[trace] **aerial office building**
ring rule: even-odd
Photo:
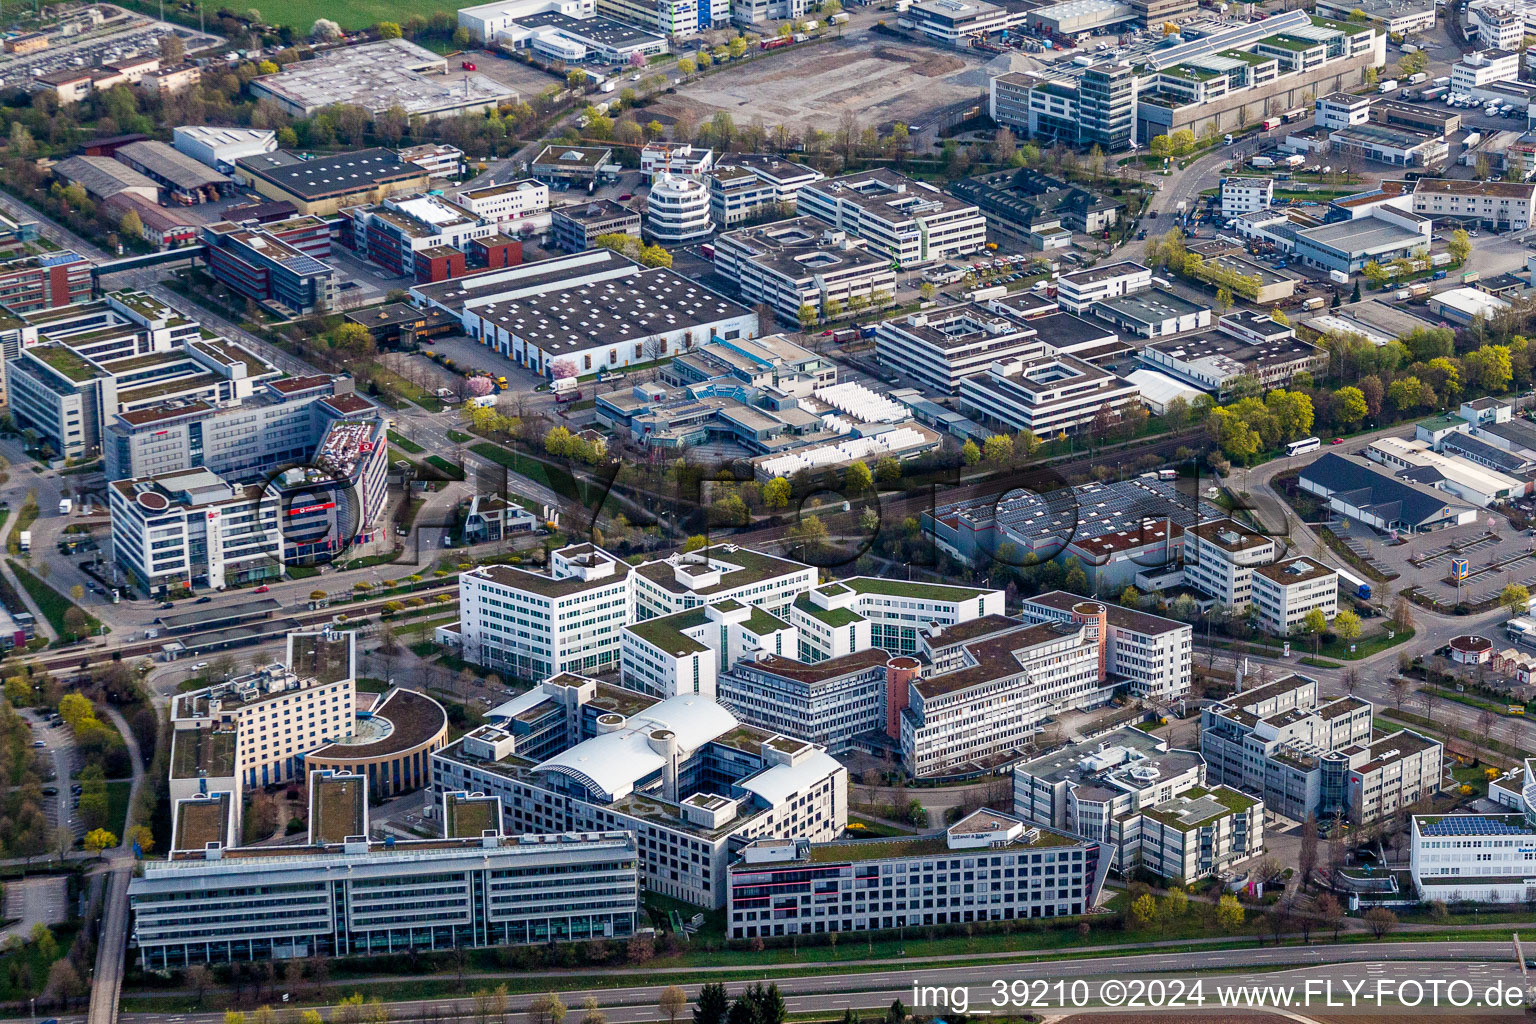
[[[1109,864],[1103,845],[1072,835],[1032,826],[1008,814],[983,807],[939,834],[895,840],[873,839],[820,844],[779,838],[758,840],[747,845],[729,871],[728,935],[743,939],[1081,915],[1097,905]]]
[[[635,837],[617,830],[516,836],[503,833],[501,815],[464,794],[444,793],[443,819],[456,826],[442,839],[370,839],[360,777],[333,774],[311,786],[309,842],[276,848],[231,846],[223,816],[227,793],[178,802],[177,847],[165,860],[147,860],[128,890],[133,922],[129,940],[145,970],[173,970],[195,964],[387,955],[500,945],[624,939],[634,933],[639,907],[639,861]]]
[[[462,790],[501,797],[507,832],[618,830],[633,832],[639,845],[642,877],[647,890],[708,908],[725,906],[728,897],[727,866],[741,842],[759,838],[801,838],[820,843],[840,836],[847,823],[847,770],[821,748],[800,739],[753,730],[706,696],[686,694],[662,700],[563,673],[487,713],[490,722],[432,756],[434,787],[439,793]]]

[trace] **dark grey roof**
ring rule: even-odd
[[[1386,476],[1361,463],[1352,461],[1333,453],[1329,453],[1300,470],[1301,479],[1358,508],[1368,511],[1389,523],[1398,522],[1416,527],[1441,516],[1453,503],[1411,486],[1401,480]]]
[[[423,176],[426,172],[417,165],[404,163],[396,153],[385,149],[373,148],[275,166],[265,161],[259,163],[243,158],[239,163],[247,169],[289,193],[305,199],[317,199],[335,195],[344,195],[370,188],[380,183]]]
[[[1507,473],[1519,474],[1525,472],[1531,465],[1531,460],[1519,456],[1511,452],[1457,431],[1453,431],[1444,438],[1442,446],[1447,451],[1465,456],[1473,461]]]
[[[1504,439],[1510,443],[1536,452],[1536,426],[1522,419],[1512,419],[1506,422],[1500,423],[1490,422],[1479,424],[1477,428],[1480,433],[1487,433]]]

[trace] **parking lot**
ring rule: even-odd
[[[1381,569],[1402,574],[1389,585],[1393,593],[1412,586],[1443,604],[1476,603],[1496,597],[1505,586],[1512,583],[1536,586],[1536,539],[1514,529],[1505,517],[1484,510],[1475,523],[1415,536],[1403,543],[1392,544],[1369,528],[1352,522],[1346,536],[1350,546]],[[1452,560],[1459,557],[1468,559],[1469,576],[1459,587],[1451,580]],[[1489,533],[1488,520],[1491,515],[1495,523],[1495,532]]]
[[[174,33],[182,38],[189,53],[224,44],[222,37],[134,15],[124,18],[104,24],[101,28],[72,42],[58,44],[32,54],[0,56],[0,86],[22,84],[37,75],[73,68],[85,68],[141,54],[158,52],[160,37]]]

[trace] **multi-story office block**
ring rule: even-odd
[[[280,784],[304,777],[304,756],[332,740],[352,736],[356,723],[355,688],[355,633],[290,633],[286,658],[250,674],[176,696],[172,708],[175,760],[192,759],[201,746],[231,745],[230,773],[241,789]],[[193,795],[187,777],[177,784],[173,765],[172,799]],[[207,793],[206,776],[198,789]]]
[[[894,367],[942,394],[956,394],[963,379],[983,374],[993,362],[1013,359],[1034,360],[1045,356],[1048,342],[1040,332],[1039,325],[989,302],[963,304],[921,311],[879,324],[876,335],[876,358],[884,365]]]
[[[1412,818],[1410,863],[1413,880],[1422,901],[1440,900],[1452,904],[1471,902],[1516,904],[1529,901],[1536,893],[1536,822],[1529,799],[1521,800],[1522,814],[1493,814],[1416,815]]]
[[[888,691],[893,682],[903,685],[912,672],[891,671],[892,656],[879,648],[866,649],[813,663],[768,652],[738,663],[718,680],[719,700],[745,722],[766,730],[804,737],[837,754],[851,749],[857,736],[887,730]]]
[[[1038,729],[1043,718],[1056,711],[1107,702],[1113,688],[1105,685],[1101,625],[1098,621],[1054,622],[1032,625],[995,615],[945,629],[922,639],[922,658],[930,667],[906,689],[908,703],[900,715],[902,757],[908,772],[916,776],[940,774],[1002,763],[1017,755]]]
[[[145,293],[121,291],[95,302],[20,315],[17,323],[0,325],[0,343],[7,348],[5,370],[11,411],[19,426],[34,429],[58,455],[85,459],[103,447],[103,425],[120,412],[139,412],[173,401],[216,403],[244,400],[259,381],[279,376],[279,371],[237,344],[204,335],[199,325]]]
[[[1058,281],[1058,301],[1062,308],[1074,313],[1082,313],[1096,302],[1136,293],[1152,287],[1152,269],[1131,261],[1122,261],[1062,275]]]
[[[844,176],[803,186],[799,193],[800,210],[859,237],[887,254],[904,267],[965,255],[981,249],[986,240],[986,224],[979,210],[924,183],[890,170],[878,169]]]
[[[594,199],[589,202],[556,209],[551,216],[551,225],[556,245],[568,252],[580,252],[594,247],[597,238],[606,234],[623,234],[639,237],[641,229],[641,219],[639,213],[608,199]]]
[[[1270,809],[1298,821],[1314,813],[1321,821],[1340,815],[1363,825],[1406,808],[1437,789],[1443,752],[1440,744],[1407,730],[1372,737],[1371,702],[1350,696],[1319,702],[1316,680],[1295,675],[1249,690],[1202,710],[1201,750],[1207,761],[1210,780],[1261,796]]]
[[[889,254],[865,240],[850,236],[848,231],[829,228],[818,218],[806,216],[725,232],[715,239],[715,265],[721,276],[737,287],[745,301],[769,306],[781,321],[799,323],[802,308],[809,307],[820,318],[831,308],[848,309],[850,302],[863,302],[877,308],[892,301],[896,293],[896,275]]]
[[[1213,598],[1230,611],[1239,612],[1246,608],[1252,597],[1252,578],[1255,567],[1272,563],[1277,552],[1273,538],[1256,534],[1230,518],[1203,522],[1193,529],[1193,544],[1186,537],[1185,550],[1185,578],[1187,583]]]
[[[589,543],[552,550],[547,572],[536,572],[504,565],[482,566],[460,576],[460,621],[453,635],[467,661],[522,679],[537,679],[561,672],[604,671],[618,667],[622,626],[633,619],[632,570],[626,563]]]
[[[82,256],[71,251],[63,251],[40,256],[26,256],[0,263],[0,305],[16,314],[65,306],[88,299],[92,290],[92,264]]]
[[[825,179],[825,175],[811,167],[768,155],[736,154],[724,158],[706,177],[710,197],[712,218],[718,227],[727,228],[758,217],[792,215],[797,209],[799,190],[806,185]]]
[[[1314,609],[1320,610],[1330,621],[1338,611],[1338,574],[1314,559],[1294,558],[1280,562],[1256,567],[1251,578],[1251,599],[1258,611],[1258,623],[1261,629],[1279,636],[1289,636],[1302,628],[1308,613]]]
[[[1383,821],[1407,812],[1417,804],[1432,798],[1442,785],[1444,756],[1442,744],[1411,730],[1402,730],[1378,736],[1368,744],[1357,744],[1341,751],[1349,760],[1349,771],[1346,781],[1346,807],[1349,820],[1359,823]]]
[[[713,604],[729,599],[758,608],[781,619],[786,617],[795,598],[817,584],[817,570],[810,565],[728,544],[717,544],[685,554],[675,554],[634,567],[634,617],[640,620]]]
[[[209,270],[219,281],[253,301],[267,303],[296,315],[335,307],[338,286],[331,266],[266,230],[225,223],[205,226],[202,234]]]
[[[243,486],[229,483],[207,469],[195,469],[146,478],[115,481],[109,486],[113,555],[134,586],[153,597],[187,592],[200,585],[215,589],[280,577],[283,571],[284,544],[280,494],[276,484]]]
[[[1118,848],[1122,870],[1142,868],[1165,878],[1189,882],[1225,872],[1234,865],[1264,852],[1264,802],[1223,785],[1210,788],[1193,788],[1156,806],[1145,807],[1113,822],[1113,843]]]
[[[1034,359],[1013,358],[989,364],[983,373],[960,380],[959,403],[983,422],[1012,431],[1027,430],[1042,438],[1079,431],[1106,417],[1112,422],[1123,410],[1140,403],[1140,391],[1134,384],[1095,364],[1070,355],[1050,355]]]
[[[128,891],[133,920],[130,940],[145,970],[175,970],[192,964],[380,955],[500,945],[623,939],[634,933],[640,900],[636,838],[622,831],[589,831],[576,834],[511,836],[501,833],[500,814],[486,814],[461,794],[445,795],[444,820],[485,825],[471,834],[452,833],[441,839],[367,839],[365,801],[351,808],[324,805],[340,796],[317,786],[311,796],[311,825],[322,817],[364,827],[362,831],[341,839],[313,837],[303,846],[228,848],[221,816],[224,793],[179,804],[178,838],[188,843],[165,860],[147,860]],[[344,775],[333,781],[361,792],[361,778]]]
[[[1152,806],[1205,783],[1205,762],[1198,752],[1168,749],[1166,742],[1137,729],[1126,728],[1089,740],[1070,742],[1012,768],[1013,812],[1023,819],[1094,838],[1107,839],[1113,819],[1145,805]]]
[[[847,823],[847,771],[822,748],[802,740],[750,729],[724,708],[701,695],[681,695],[661,700],[564,673],[488,712],[491,722],[432,756],[434,787],[440,792],[463,790],[501,797],[508,832],[633,831],[639,847],[642,876],[647,890],[706,907],[724,907],[728,896],[727,866],[733,851],[745,841],[760,838],[806,839],[817,843],[839,837]]]
[[[756,607],[728,598],[703,606],[626,625],[622,637],[622,681],[627,688],[664,697],[686,693],[715,698],[717,673],[728,670],[747,653],[793,654],[797,645],[796,631],[789,623]]]
[[[1129,681],[1130,692],[1139,697],[1162,701],[1179,700],[1190,688],[1193,629],[1189,624],[1113,604],[1086,601],[1080,596],[1063,591],[1050,591],[1024,600],[1022,611],[1023,617],[1037,621],[1072,621],[1076,616],[1102,614],[1104,618],[1105,666],[1109,674]]]
[[[1274,179],[1267,177],[1246,177],[1235,176],[1222,179],[1220,196],[1221,212],[1226,217],[1263,210],[1272,205],[1274,190]]]
[[[1097,903],[1109,865],[1102,844],[1025,823],[1005,813],[983,808],[938,834],[915,838],[858,840],[821,844],[778,838],[754,841],[743,849],[741,859],[731,865],[727,934],[739,939],[1068,916],[1089,912]]]

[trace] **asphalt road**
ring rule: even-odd
[[[1192,980],[1202,972],[1222,972],[1204,980],[1208,998],[1214,996],[1214,986],[1268,985],[1334,981],[1337,992],[1345,982],[1370,984],[1462,979],[1480,993],[1490,986],[1516,984],[1520,975],[1508,942],[1404,943],[1360,944],[1149,954],[1086,959],[1012,963],[1003,961],[965,967],[900,969],[852,973],[827,964],[827,974],[777,980],[790,1014],[883,1008],[899,998],[913,1011],[942,1012],[965,1001],[971,1010],[993,1008],[994,982],[1065,982],[1060,990],[1050,984],[1044,1007],[1028,1006],[1017,1009],[1062,1008],[1055,992],[1084,1005],[1101,1005],[1102,982]],[[562,1002],[577,1008],[590,995],[614,1024],[628,1024],[665,1019],[656,1004],[664,985],[561,992]],[[474,1017],[473,1000],[464,998],[401,1001],[388,1006],[392,1020],[454,1020]],[[191,1012],[182,1013],[124,1013],[122,1024],[223,1024],[223,1013]],[[533,995],[511,996],[509,1021],[534,1024],[526,1010]],[[726,982],[730,995],[740,993],[750,982]],[[699,985],[681,985],[689,999],[696,997]],[[1004,989],[1004,1000],[1016,999],[1020,988]],[[944,1003],[939,1002],[935,987],[945,988]]]

